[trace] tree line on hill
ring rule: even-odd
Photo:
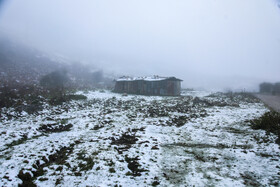
[[[12,107],[20,112],[24,110],[29,113],[33,113],[42,109],[43,102],[48,102],[49,104],[56,105],[62,104],[63,102],[71,100],[77,100],[86,99],[86,96],[74,94],[76,90],[84,90],[100,88],[99,89],[109,88],[113,85],[113,80],[104,76],[103,71],[89,72],[84,72],[82,73],[78,71],[74,72],[68,69],[62,68],[40,76],[38,81],[33,82],[29,82],[24,80],[18,81],[13,79],[9,79],[0,82],[0,109],[4,107]]]

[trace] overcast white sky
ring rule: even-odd
[[[52,53],[58,53],[77,61],[91,63],[110,72],[128,75],[152,75],[175,76],[184,80],[183,87],[189,87],[251,89],[255,89],[260,81],[280,81],[280,10],[275,0],[78,0],[7,0],[0,10],[0,29],[10,35],[42,50]]]

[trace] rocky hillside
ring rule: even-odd
[[[77,87],[81,87],[85,88],[101,86],[112,86],[112,78],[108,78],[108,76],[103,74],[103,71],[99,69],[95,69],[92,65],[83,65],[79,63],[74,63],[70,60],[60,56],[55,55],[51,55],[35,49],[31,48],[0,35],[0,87],[6,86],[17,85],[34,85],[38,84],[41,77],[56,70],[63,69],[67,71],[69,76],[72,81],[72,85]]]

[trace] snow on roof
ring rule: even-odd
[[[116,80],[117,81],[135,81],[139,80],[148,81],[160,81],[169,79],[173,78],[171,79],[176,79],[180,81],[181,81],[181,80],[174,77],[162,77],[155,75],[154,76],[140,77],[135,77],[123,76]]]

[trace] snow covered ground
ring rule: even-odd
[[[43,111],[30,115],[24,112],[18,113],[13,109],[2,109],[0,127],[0,186],[35,185],[44,186],[177,186],[279,186],[280,176],[280,158],[279,145],[274,143],[275,136],[266,134],[263,130],[251,130],[249,120],[260,116],[267,111],[264,105],[256,100],[241,94],[234,95],[217,93],[209,95],[210,93],[189,92],[180,97],[139,96],[133,95],[124,96],[106,91],[94,91],[90,92],[78,92],[88,97],[87,101],[74,101],[58,106],[50,106],[46,104]]]

